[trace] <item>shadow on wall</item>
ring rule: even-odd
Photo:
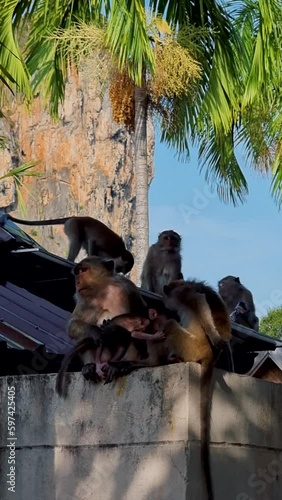
[[[68,397],[61,400],[54,391],[55,375],[34,375],[2,378],[2,402],[6,398],[7,386],[13,384],[16,390],[17,418],[16,480],[17,484],[15,500],[39,498],[43,500],[133,500],[138,500],[205,499],[204,481],[200,474],[199,441],[199,365],[183,363],[154,369],[142,369],[109,385],[94,385],[85,381],[80,373],[67,374]],[[217,370],[214,377],[215,386],[212,415],[212,471],[216,500],[280,499],[282,488],[282,411],[281,406],[282,386]],[[3,472],[7,473],[7,449],[5,438],[2,444]],[[2,499],[10,499],[10,492],[3,491]],[[2,410],[4,423],[5,404]]]

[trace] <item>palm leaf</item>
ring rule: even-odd
[[[23,183],[23,179],[28,176],[31,177],[37,177],[42,175],[42,172],[34,170],[34,168],[38,163],[38,161],[32,160],[20,165],[9,171],[5,174],[0,177],[0,181],[4,180],[8,178],[13,178],[17,197],[17,201],[19,209],[22,215],[26,215],[26,205],[22,193],[22,189],[25,189],[31,197],[32,195],[31,193]]]
[[[27,162],[26,162],[10,170],[5,174],[1,176],[0,175],[0,180],[4,180],[4,179],[13,177],[17,182],[21,182],[20,181],[21,178],[26,176],[37,177],[43,174],[39,171],[33,170],[34,168],[38,163],[38,161],[32,160]]]
[[[126,67],[130,78],[135,82],[137,86],[142,86],[142,81],[145,69],[154,75],[155,63],[152,48],[148,34],[145,9],[142,1],[138,0],[113,0],[107,27],[107,33],[106,42],[112,55],[117,58],[118,66],[121,71]]]
[[[31,97],[31,91],[29,81],[29,76],[20,53],[17,41],[12,27],[13,25],[12,21],[15,8],[17,5],[17,0],[0,0],[0,23],[1,27],[0,38],[0,73],[3,73],[10,81],[9,86],[10,90],[22,92],[28,99]]]

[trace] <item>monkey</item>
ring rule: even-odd
[[[182,324],[178,323],[175,319],[162,317],[163,324],[162,329],[165,338],[157,342],[147,342],[148,355],[144,360],[109,362],[106,383],[111,382],[113,378],[129,373],[136,368],[158,366],[166,363],[172,355],[184,362],[196,362],[202,365],[201,378],[201,401],[200,405],[201,437],[201,459],[206,485],[208,500],[214,500],[213,488],[211,475],[209,441],[210,443],[210,417],[212,393],[212,376],[216,358],[211,342],[206,330],[206,318],[203,322],[200,313],[204,307],[204,316],[206,316],[206,309],[209,309],[208,299],[215,309],[210,311],[210,316],[216,325],[223,342],[227,343],[231,336],[231,328],[228,313],[221,300],[217,301],[215,291],[202,282],[187,282],[179,281],[164,287],[164,306],[172,311],[176,311]],[[139,338],[142,338],[142,332],[139,332]],[[206,295],[200,291],[205,290]]]
[[[218,287],[219,293],[226,305],[232,320],[237,323],[257,331],[259,330],[259,320],[255,313],[255,307],[252,294],[245,286],[241,284],[239,277],[231,276],[227,276],[218,281]]]
[[[157,242],[150,246],[143,267],[141,277],[141,289],[150,291],[163,296],[163,287],[171,281],[184,278],[181,271],[181,256],[180,252],[181,248],[181,238],[179,234],[172,230],[166,230],[159,234]]]
[[[212,345],[216,347],[220,347],[231,340],[231,324],[226,305],[218,293],[213,288],[203,281],[195,280],[175,280],[164,287],[165,300],[165,304],[167,308],[171,309],[170,304],[170,299],[171,295],[166,293],[172,289],[176,289],[175,295],[177,295],[177,312],[181,324],[185,327],[187,323],[186,312],[187,299],[190,305],[198,315],[198,319],[201,323]],[[176,303],[173,295],[172,302],[172,306]]]
[[[114,260],[115,264],[115,271],[125,274],[129,273],[134,264],[134,259],[132,254],[126,248],[122,238],[100,221],[90,217],[82,217],[74,216],[57,219],[44,220],[40,221],[28,221],[19,219],[14,217],[9,214],[5,214],[4,217],[16,223],[21,224],[34,226],[59,225],[64,225],[64,231],[69,241],[69,250],[67,259],[74,262],[82,247],[87,252],[88,256],[98,256],[102,258]]]
[[[144,340],[157,341],[164,338],[164,334],[161,330],[151,334],[145,333],[141,334],[150,323],[149,317],[136,316],[129,314],[122,314],[110,320],[104,320],[103,325],[99,326],[93,326],[91,334],[83,338],[65,355],[56,379],[56,392],[61,396],[66,396],[63,384],[63,378],[69,364],[76,355],[82,356],[85,352],[90,350],[94,352],[95,364],[95,368],[92,366],[91,379],[93,381],[98,382],[106,378],[106,372],[103,371],[108,362],[112,362],[124,359],[143,359],[148,354],[144,342],[139,342]],[[157,318],[157,312],[151,308],[150,314],[154,314]]]
[[[67,325],[67,333],[76,343],[85,337],[93,335],[95,336],[97,331],[96,327],[102,325],[105,320],[111,319],[116,316],[130,313],[137,316],[146,317],[148,313],[148,307],[141,295],[138,289],[129,279],[122,275],[114,274],[114,261],[103,261],[100,257],[92,256],[84,259],[79,263],[75,265],[72,271],[75,277],[76,293],[75,295],[76,305],[71,318]],[[96,380],[96,364],[97,352],[90,349],[83,352],[82,359],[84,364],[82,372],[86,379]]]
[[[132,341],[131,335],[129,331],[118,324],[107,324],[100,327],[98,326],[92,326],[92,330],[91,335],[82,338],[64,357],[56,379],[56,392],[61,396],[66,396],[66,394],[63,383],[64,375],[71,360],[77,355],[81,356],[86,352],[90,350],[95,353],[95,368],[92,367],[91,380],[98,382],[105,377],[103,370],[105,363],[112,361],[116,361],[122,358]]]

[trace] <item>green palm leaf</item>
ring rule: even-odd
[[[123,70],[125,66],[131,79],[135,82],[137,86],[142,86],[143,73],[146,68],[152,75],[154,72],[154,59],[152,50],[152,46],[149,39],[145,11],[143,3],[138,0],[113,0],[107,28],[107,33],[106,42],[112,55],[117,58],[119,69]]]
[[[17,198],[18,205],[20,212],[24,215],[26,215],[26,205],[22,193],[23,188],[28,192],[31,197],[32,195],[23,183],[23,179],[28,176],[31,177],[38,177],[42,175],[42,172],[33,169],[38,163],[38,161],[31,160],[20,165],[9,171],[5,174],[0,177],[0,181],[10,178],[14,178],[13,179],[15,186]]]
[[[21,92],[29,99],[31,96],[31,92],[28,73],[19,50],[19,47],[13,29],[13,16],[14,10],[17,4],[17,0],[0,0],[0,22],[1,28],[0,51],[0,72],[2,82],[6,77],[6,84],[11,91],[16,91]],[[7,78],[10,82],[7,83]]]

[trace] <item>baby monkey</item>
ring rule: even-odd
[[[108,362],[114,362],[132,360],[142,360],[147,356],[146,341],[156,342],[166,338],[161,328],[163,324],[163,319],[154,308],[148,311],[148,317],[138,316],[131,314],[122,314],[117,316],[111,320],[105,320],[101,326],[92,326],[91,333],[78,342],[65,356],[62,362],[56,381],[56,391],[60,396],[65,395],[63,384],[64,375],[71,360],[77,355],[83,356],[84,353],[90,350],[92,354],[93,363],[88,364],[92,372],[83,376],[88,380],[96,382],[103,380],[108,381],[107,376]],[[146,334],[145,330],[152,332]]]

